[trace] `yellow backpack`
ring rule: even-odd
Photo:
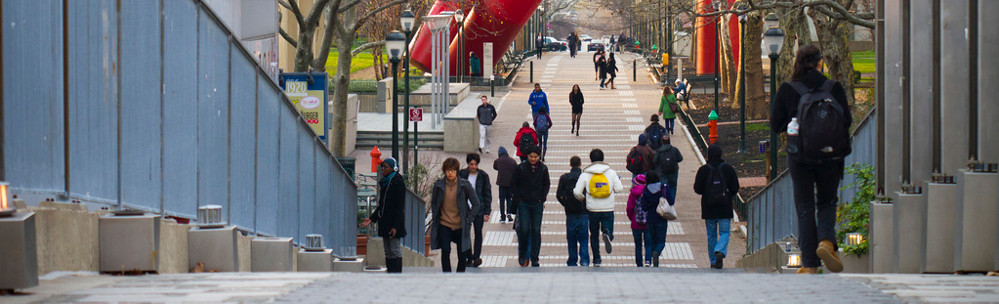
[[[595,198],[608,198],[611,194],[611,186],[607,178],[604,174],[600,173],[595,173],[589,181],[589,187],[588,191],[591,196]]]

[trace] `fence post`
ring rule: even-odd
[[[533,65],[533,61],[530,61],[530,83],[534,83],[533,78],[533,69],[534,71]]]
[[[634,60],[633,61],[633,81],[637,81],[637,59],[636,59]]]

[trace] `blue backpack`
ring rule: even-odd
[[[547,132],[548,128],[550,127],[548,124],[548,119],[549,121],[547,114],[539,114],[535,120],[535,130],[538,132]]]

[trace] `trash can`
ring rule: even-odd
[[[356,181],[355,174],[355,167],[356,159],[353,157],[337,157],[336,159],[341,166],[347,173],[351,180]]]

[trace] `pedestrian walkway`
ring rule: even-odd
[[[541,60],[534,59],[534,79],[547,94],[552,114],[553,126],[549,132],[548,150],[545,163],[549,168],[552,186],[545,207],[542,229],[541,267],[564,267],[568,255],[564,210],[555,197],[559,176],[570,170],[569,158],[574,155],[581,157],[584,169],[590,162],[588,156],[591,149],[598,148],[604,150],[605,160],[621,177],[626,190],[616,196],[613,252],[608,254],[601,248],[603,267],[613,266],[634,267],[634,242],[626,212],[626,205],[632,177],[625,167],[626,156],[648,124],[660,101],[661,89],[650,81],[643,70],[639,71],[638,82],[632,81],[631,60],[635,58],[629,54],[616,54],[619,70],[615,89],[599,90],[599,80],[594,80],[592,53],[583,53],[575,58],[568,57],[568,53],[546,53]],[[666,248],[661,259],[665,267],[688,268],[707,268],[709,265],[705,226],[700,217],[700,197],[692,191],[693,178],[700,163],[677,119],[677,127],[671,141],[686,158],[681,164],[676,207],[681,219],[670,222]],[[499,111],[491,139],[494,152],[498,145],[503,145],[514,154],[513,139],[522,122],[532,120],[527,98],[534,86],[530,81],[529,70],[525,68],[521,72]],[[511,223],[499,223],[500,212],[495,191],[490,222],[484,226],[483,267],[517,267],[517,255],[516,236]],[[568,101],[568,94],[575,83],[579,85],[585,97],[584,111],[581,119],[582,127],[579,136],[571,133],[571,106]],[[745,239],[733,233],[726,265],[731,268],[745,252]],[[493,175],[491,163],[496,156],[490,155],[483,158],[483,167]]]

